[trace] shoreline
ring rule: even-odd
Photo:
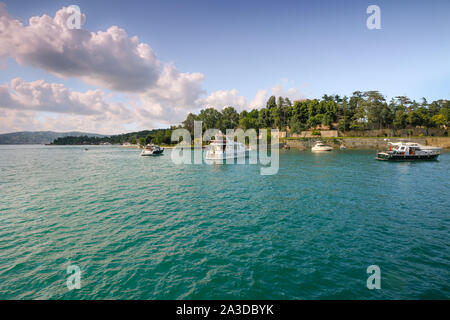
[[[393,142],[404,141],[416,142],[424,146],[436,146],[447,150],[450,149],[450,137],[322,137],[318,136],[313,138],[280,138],[280,144],[284,144],[292,148],[304,150],[311,148],[316,141],[322,140],[334,148],[339,148],[342,144],[347,149],[371,149],[378,150],[386,147],[386,143],[385,139],[388,139]]]
[[[279,138],[280,149],[286,145],[294,149],[307,150],[311,148],[317,140],[321,140],[334,148],[338,149],[342,144],[346,149],[365,150],[379,150],[386,147],[386,138],[393,142],[406,141],[415,142],[425,146],[434,146],[439,147],[446,151],[450,151],[450,137],[369,137],[324,137],[318,136],[316,137],[297,137]],[[54,145],[50,144],[0,144],[6,146],[19,145],[17,146],[35,145],[58,146],[77,146],[82,147],[97,146],[102,147],[102,145],[90,144],[77,144],[71,145],[67,144],[63,145],[58,144]],[[140,145],[109,145],[106,147],[115,147],[131,149],[141,149]],[[172,149],[176,146],[160,146],[166,149]],[[195,149],[194,145],[189,148]]]

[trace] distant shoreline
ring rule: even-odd
[[[418,143],[424,145],[440,147],[447,151],[450,151],[450,137],[324,137],[319,136],[315,137],[295,137],[281,138],[279,139],[280,149],[286,145],[293,149],[306,150],[310,149],[316,141],[321,140],[325,142],[337,150],[343,145],[346,149],[365,150],[379,150],[386,147],[386,138],[393,142],[400,141],[409,141]],[[134,149],[138,149],[143,148],[138,145],[120,145],[116,144],[110,145],[86,144],[13,144],[0,144],[4,146],[34,146],[44,145],[51,146],[67,146],[90,147],[96,146],[101,147],[114,147]],[[168,146],[160,145],[166,149],[172,149],[176,146]],[[196,149],[192,144],[191,148]]]

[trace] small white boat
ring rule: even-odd
[[[221,134],[217,136],[215,140],[212,140],[210,144],[207,149],[205,158],[208,160],[219,160],[234,159],[238,158],[245,157],[248,151],[244,145],[244,144],[240,143],[228,138],[227,136]]]
[[[332,151],[333,149],[332,147],[327,145],[323,142],[321,141],[319,141],[312,147],[311,151],[316,152],[328,151]]]
[[[141,153],[141,156],[151,156],[160,155],[163,153],[164,149],[157,145],[152,144],[148,144]]]

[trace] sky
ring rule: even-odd
[[[37,130],[80,131],[110,134],[165,127],[180,123],[189,112],[196,112],[205,107],[221,108],[231,105],[239,111],[263,107],[269,95],[286,96],[292,99],[319,98],[324,94],[351,95],[353,91],[378,90],[388,99],[402,94],[420,101],[424,96],[428,101],[450,98],[450,0],[420,1],[357,1],[263,1],[170,0],[122,1],[38,1],[0,1],[0,133]],[[366,22],[372,13],[365,12],[370,4],[380,7],[380,29],[368,29]],[[71,31],[66,23],[73,13],[66,8],[72,5],[80,6],[82,27]]]

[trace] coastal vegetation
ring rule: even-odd
[[[78,136],[73,136],[61,137],[54,140],[51,144],[54,145],[98,145],[103,143],[118,144],[122,144],[127,142],[133,144],[138,144],[144,145],[151,142],[164,145],[170,144],[172,130],[175,128],[173,127],[169,129],[161,129],[147,130],[117,135],[113,135],[104,137]]]
[[[342,131],[353,130],[388,129],[405,129],[418,127],[433,128],[444,126],[449,126],[450,110],[450,100],[441,99],[430,103],[424,98],[419,102],[412,100],[405,96],[397,96],[388,102],[384,96],[377,91],[369,91],[363,92],[357,91],[351,96],[325,95],[320,99],[307,99],[292,102],[287,98],[271,96],[264,107],[238,113],[233,107],[226,107],[221,112],[212,107],[201,110],[199,114],[189,114],[183,123],[184,127],[193,133],[193,124],[194,120],[203,121],[203,129],[214,128],[224,129],[239,127],[245,129],[276,128],[282,131],[287,130],[294,133],[298,133],[305,130],[334,129]]]
[[[96,134],[81,132],[63,132],[41,131],[29,131],[27,132],[16,132],[10,133],[0,134],[0,145],[5,144],[48,144],[58,138],[68,136],[77,136],[100,137],[104,137],[104,135]]]
[[[312,130],[313,135],[320,136],[320,129],[332,129],[344,132],[348,131],[357,132],[380,129],[446,128],[445,133],[450,125],[450,100],[442,99],[430,102],[423,98],[418,102],[405,96],[397,96],[387,101],[385,97],[377,91],[355,91],[351,97],[335,95],[325,95],[320,99],[305,99],[292,102],[289,98],[271,96],[263,107],[239,112],[232,106],[225,107],[221,112],[215,108],[210,107],[202,109],[198,114],[189,113],[184,121],[180,125],[165,129],[148,130],[106,137],[65,137],[56,139],[52,144],[58,145],[65,144],[98,144],[103,143],[120,144],[127,143],[144,145],[150,142],[163,145],[171,145],[171,132],[177,128],[186,128],[194,136],[194,121],[202,121],[203,130],[214,128],[220,129],[224,132],[228,129],[241,128],[245,130],[252,128],[256,129],[271,128],[292,133],[299,133],[306,130]]]

